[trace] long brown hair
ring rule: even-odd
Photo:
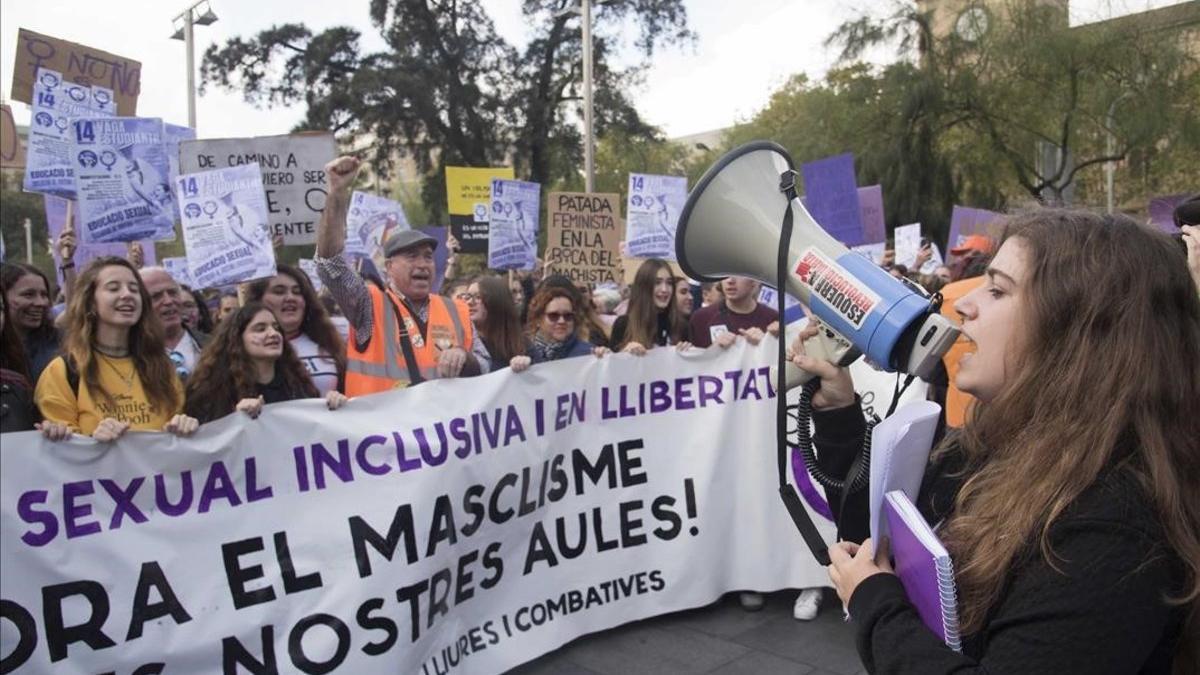
[[[338,374],[339,388],[344,380],[346,365],[346,355],[345,346],[339,332],[333,324],[308,275],[302,270],[286,264],[276,264],[277,275],[287,275],[294,279],[300,287],[305,304],[304,316],[300,328],[301,333],[309,337],[323,351],[335,360]],[[246,299],[261,302],[272,279],[267,278],[252,282]]]
[[[128,269],[136,281],[141,301],[141,311],[136,323],[130,328],[128,348],[136,373],[152,409],[160,413],[173,413],[181,407],[181,401],[175,383],[178,377],[175,366],[167,355],[162,327],[152,307],[152,300],[136,268],[123,257],[105,256],[96,259],[78,276],[66,314],[62,350],[65,358],[71,358],[93,398],[98,394],[112,406],[112,395],[102,387],[99,377],[99,360],[95,358],[94,349],[98,324],[95,297],[100,272],[107,267],[118,266]]]
[[[479,333],[499,369],[506,366],[513,357],[525,354],[525,344],[517,312],[507,281],[495,276],[486,275],[473,280],[479,287],[479,299],[486,311],[486,316],[481,326],[478,326]]]
[[[24,386],[31,387],[36,384],[31,381],[30,370],[23,343],[12,320],[5,313],[7,309],[7,299],[5,295],[5,289],[0,288],[0,315],[3,315],[3,325],[0,329],[0,367],[17,374],[24,380]]]
[[[653,348],[656,343],[659,310],[654,301],[654,293],[659,270],[666,270],[671,277],[671,292],[667,307],[663,311],[667,313],[671,342],[678,343],[686,336],[687,325],[682,316],[675,301],[674,281],[675,275],[666,261],[654,257],[644,261],[637,270],[629,295],[629,309],[627,315],[627,323],[622,342],[613,348],[619,350],[629,343],[635,341],[648,348]]]
[[[41,278],[48,294],[52,306],[54,299],[53,288],[45,274],[35,266],[23,263],[6,262],[0,265],[0,292],[6,293],[22,278],[28,275],[34,275]],[[54,316],[48,307],[43,316],[42,324],[31,331],[31,337],[37,340],[52,342],[58,342],[58,335],[54,325]],[[11,320],[13,315],[9,314],[6,318]],[[5,312],[9,310],[6,302]]]
[[[967,477],[942,533],[955,562],[964,633],[977,633],[1000,598],[1007,572],[1024,556],[1039,553],[1053,567],[1057,559],[1050,543],[1050,529],[1067,508],[1108,470],[1130,471],[1157,515],[1168,544],[1185,566],[1186,578],[1182,594],[1168,601],[1187,606],[1188,619],[1175,668],[1197,656],[1188,636],[1196,631],[1200,591],[1200,414],[1200,301],[1175,242],[1122,216],[1103,217],[1084,212],[1049,210],[1016,217],[1010,221],[1003,239],[1020,241],[1027,261],[1019,365],[1000,393],[988,403],[978,405],[959,437],[944,444],[942,453],[956,443],[965,454]]]
[[[205,348],[195,370],[188,379],[185,412],[204,423],[233,413],[239,400],[258,396],[255,366],[245,351],[243,340],[244,332],[257,314],[262,311],[275,314],[261,301],[249,301],[220,323],[211,341]],[[282,341],[282,353],[275,365],[278,374],[282,374],[287,391],[295,398],[318,398],[320,394],[285,336]]]

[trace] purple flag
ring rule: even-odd
[[[886,241],[886,229],[881,185],[858,187],[858,195],[860,207],[861,220],[863,228],[863,238],[861,243],[866,244],[882,243]]]
[[[859,194],[854,169],[854,156],[847,153],[803,164],[801,168],[806,196],[805,203],[812,216],[829,234],[848,247],[863,243],[864,232],[859,200]]]
[[[948,252],[959,244],[960,239],[973,234],[982,234],[994,236],[999,233],[993,233],[989,231],[989,225],[1002,218],[1003,214],[981,209],[972,208],[955,205],[953,208],[949,235],[946,246]]]
[[[46,194],[43,198],[52,252],[56,267],[57,281],[61,287],[63,281],[60,258],[55,243],[61,234],[66,224],[69,200]],[[90,244],[80,242],[76,232],[77,244],[74,259],[77,272],[81,272],[94,259],[104,256],[114,256],[126,258],[129,244],[121,242]],[[144,266],[152,266],[156,264],[156,252],[153,240],[147,239],[140,242],[144,253]]]
[[[1168,233],[1174,233],[1179,229],[1175,226],[1173,213],[1176,206],[1192,195],[1185,193],[1173,195],[1156,197],[1151,199],[1148,206],[1151,224]]]

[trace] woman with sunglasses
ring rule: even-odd
[[[603,356],[611,352],[606,347],[594,345],[578,336],[576,329],[577,314],[573,295],[569,290],[551,285],[543,285],[530,302],[528,329],[531,342],[527,355],[514,357],[510,364],[514,372],[521,372],[532,364],[588,355]]]
[[[183,387],[165,348],[162,330],[156,317],[150,311],[151,297],[134,267],[126,259],[109,256],[96,259],[79,277],[65,317],[63,355],[51,361],[36,384],[35,399],[45,420],[64,425],[65,429],[87,435],[104,442],[115,440],[130,430],[163,430],[182,436],[190,435],[199,426],[196,419],[182,414]]]

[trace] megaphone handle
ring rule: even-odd
[[[854,349],[852,345],[829,329],[824,329],[802,342],[807,355],[815,359],[826,360],[836,364],[841,364],[847,353]],[[784,380],[785,386],[782,390],[787,391],[806,383],[815,376],[800,368],[790,361],[785,364]]]

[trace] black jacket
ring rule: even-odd
[[[0,373],[0,433],[34,430],[34,425],[41,419],[34,401],[32,388],[24,377],[13,371],[2,369]]]
[[[849,603],[849,613],[857,626],[857,649],[869,673],[1090,673],[1170,673],[1175,647],[1182,638],[1183,607],[1166,603],[1166,595],[1179,595],[1184,583],[1183,563],[1167,545],[1159,517],[1132,472],[1122,463],[1110,468],[1059,517],[1049,532],[1058,570],[1045,562],[1035,539],[1011,569],[1000,598],[978,633],[964,637],[962,654],[951,651],[921,621],[896,576],[884,574],[869,577],[857,587]],[[865,423],[858,405],[814,414],[819,465],[832,476],[845,476],[861,443]],[[936,524],[949,514],[964,477],[953,475],[963,463],[952,453],[929,465],[916,503],[928,522]],[[849,496],[839,534],[843,538],[860,543],[869,533],[867,489]],[[831,506],[838,508],[841,494],[827,490]]]

